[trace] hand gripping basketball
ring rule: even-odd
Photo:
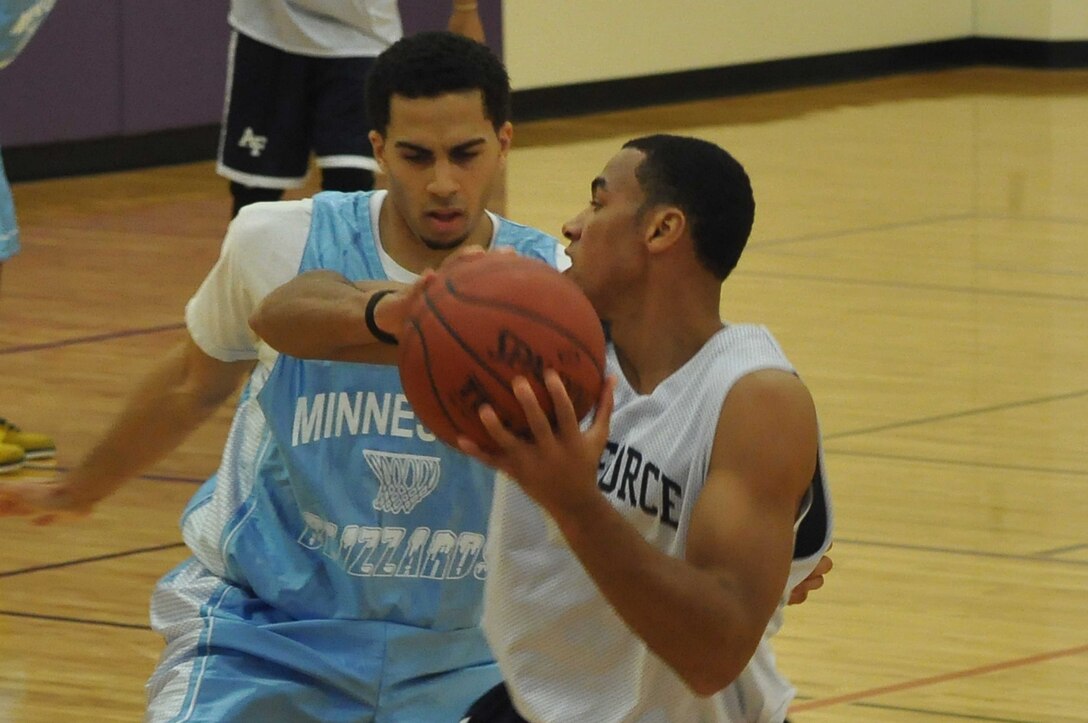
[[[580,419],[595,405],[603,384],[605,340],[601,324],[592,306],[576,284],[543,262],[510,254],[489,253],[452,261],[438,270],[408,315],[399,339],[398,366],[404,391],[419,420],[443,442],[456,447],[457,435],[465,435],[486,451],[495,451],[495,444],[478,419],[479,405],[490,404],[508,428],[519,436],[529,436],[529,427],[509,384],[517,375],[527,378],[548,417],[555,423],[552,401],[544,386],[544,369],[553,368],[561,378]]]

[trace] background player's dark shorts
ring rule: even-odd
[[[480,698],[467,710],[461,723],[529,723],[520,716],[514,708],[504,683],[500,684],[491,689]],[[782,723],[789,723],[788,718]]]
[[[300,185],[306,174],[311,150],[319,157],[336,156],[336,166],[375,169],[371,146],[367,137],[370,128],[365,105],[365,79],[374,59],[369,57],[319,58],[290,54],[235,32],[233,37],[225,115],[225,126],[221,135],[219,153],[220,173],[233,180],[253,186],[284,188]]]
[[[505,685],[501,683],[491,689],[475,702],[466,712],[462,723],[527,723],[526,719],[522,718],[514,708]]]

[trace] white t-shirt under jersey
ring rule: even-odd
[[[186,319],[189,331],[197,345],[211,357],[224,361],[236,361],[256,358],[270,368],[278,353],[261,341],[248,325],[249,317],[267,294],[297,275],[310,230],[312,199],[251,204],[243,208],[230,225],[223,243],[220,258],[186,307]],[[384,271],[391,280],[406,283],[413,283],[418,277],[395,262],[383,249],[378,226],[381,207],[388,194],[382,190],[373,193],[370,202],[373,236],[377,243]],[[488,212],[493,228],[493,241],[499,227],[499,220]]]

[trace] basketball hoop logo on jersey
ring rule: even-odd
[[[441,472],[441,459],[436,457],[385,452],[365,448],[363,452],[365,460],[379,481],[379,491],[372,505],[375,510],[397,514],[410,512],[437,487]]]
[[[267,145],[268,140],[267,136],[260,136],[255,134],[252,128],[247,126],[238,142],[238,146],[244,148],[248,148],[252,157],[259,157]]]

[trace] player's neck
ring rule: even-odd
[[[428,268],[438,268],[444,259],[458,249],[473,245],[488,248],[493,232],[493,220],[485,212],[468,237],[460,244],[452,248],[431,248],[415,234],[393,206],[387,196],[381,207],[378,227],[383,249],[396,263],[405,269],[417,274]]]
[[[673,292],[660,298],[645,295],[638,299],[637,305],[623,310],[610,320],[610,336],[626,378],[631,387],[642,394],[649,394],[662,382],[686,364],[722,326],[718,311],[718,295],[711,297],[690,288],[687,292]]]

